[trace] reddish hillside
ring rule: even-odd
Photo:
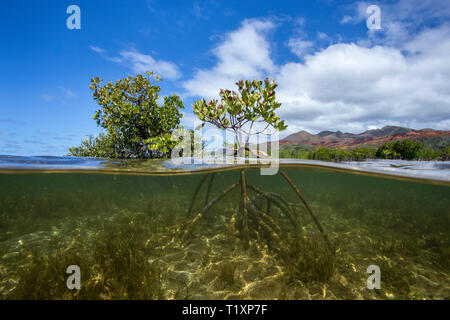
[[[295,146],[308,146],[314,148],[322,146],[329,148],[351,149],[363,146],[377,147],[387,142],[409,139],[415,141],[429,141],[437,139],[443,139],[446,141],[450,140],[450,131],[442,131],[430,129],[425,129],[417,130],[406,128],[391,126],[386,126],[381,129],[370,130],[357,134],[327,131],[323,131],[315,135],[309,133],[305,131],[301,131],[290,135],[279,141],[280,145]]]

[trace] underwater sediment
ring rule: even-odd
[[[287,181],[281,175],[261,176],[257,168],[245,168],[246,194],[243,198],[241,169],[184,174],[138,175],[61,172],[57,173],[21,172],[0,172],[0,299],[450,299],[450,186],[445,183],[436,184],[383,176],[373,176],[299,166],[281,168],[302,193],[323,230],[322,234],[307,208]],[[69,265],[78,265],[81,271],[81,289],[69,290],[66,282],[69,275],[66,270]],[[367,268],[372,265],[380,267],[381,289],[369,289]]]

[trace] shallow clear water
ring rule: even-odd
[[[446,179],[435,180],[430,177],[418,179],[381,175],[379,171],[352,171],[342,167],[324,168],[322,163],[282,163],[280,168],[300,190],[323,230],[323,235],[296,192],[281,175],[261,176],[258,168],[246,167],[248,229],[245,228],[241,184],[241,168],[232,168],[183,172],[163,162],[115,162],[76,158],[72,164],[68,158],[2,158],[0,163],[0,209],[0,298],[87,299],[372,299],[450,299],[450,186]],[[66,285],[68,265],[79,265],[81,272],[81,290],[69,290]],[[368,289],[366,282],[370,275],[366,270],[371,264],[380,267],[381,289]],[[201,186],[188,216],[195,190],[201,182]],[[236,183],[236,187],[221,198],[223,190]],[[206,212],[204,205],[220,197]]]

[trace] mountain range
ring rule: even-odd
[[[294,147],[297,146],[309,149],[315,149],[319,147],[346,149],[352,149],[365,146],[370,147],[377,147],[387,142],[390,142],[407,139],[421,142],[430,147],[435,148],[445,147],[450,145],[450,131],[429,129],[429,128],[418,130],[403,127],[393,126],[386,126],[380,129],[376,129],[368,130],[358,134],[348,133],[344,133],[340,131],[322,131],[317,134],[311,134],[303,130],[285,137],[279,141],[280,146]]]

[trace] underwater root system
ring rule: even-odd
[[[241,214],[239,215],[234,214],[230,223],[238,231],[244,248],[248,250],[250,235],[260,241],[264,238],[270,247],[276,252],[280,252],[280,248],[286,247],[285,241],[282,236],[281,228],[272,216],[272,207],[277,207],[283,215],[287,217],[294,228],[295,238],[299,237],[301,230],[296,212],[291,204],[282,196],[276,193],[271,192],[267,192],[247,182],[245,170],[241,170],[239,181],[231,185],[220,193],[210,201],[207,201],[210,193],[215,173],[212,174],[207,188],[206,199],[203,209],[199,212],[190,220],[182,225],[177,229],[176,236],[183,243],[189,240],[195,227],[205,216],[209,210],[226,196],[240,185],[241,193],[241,199],[238,207]],[[322,226],[303,195],[299,189],[284,171],[280,170],[280,174],[290,185],[302,202],[320,233],[329,251],[334,254],[334,250]],[[188,210],[187,216],[190,217],[194,206],[195,201],[201,188],[207,182],[208,174],[201,179],[196,188]],[[263,199],[267,202],[266,208],[262,208]],[[254,195],[251,199],[248,191],[252,191]]]

